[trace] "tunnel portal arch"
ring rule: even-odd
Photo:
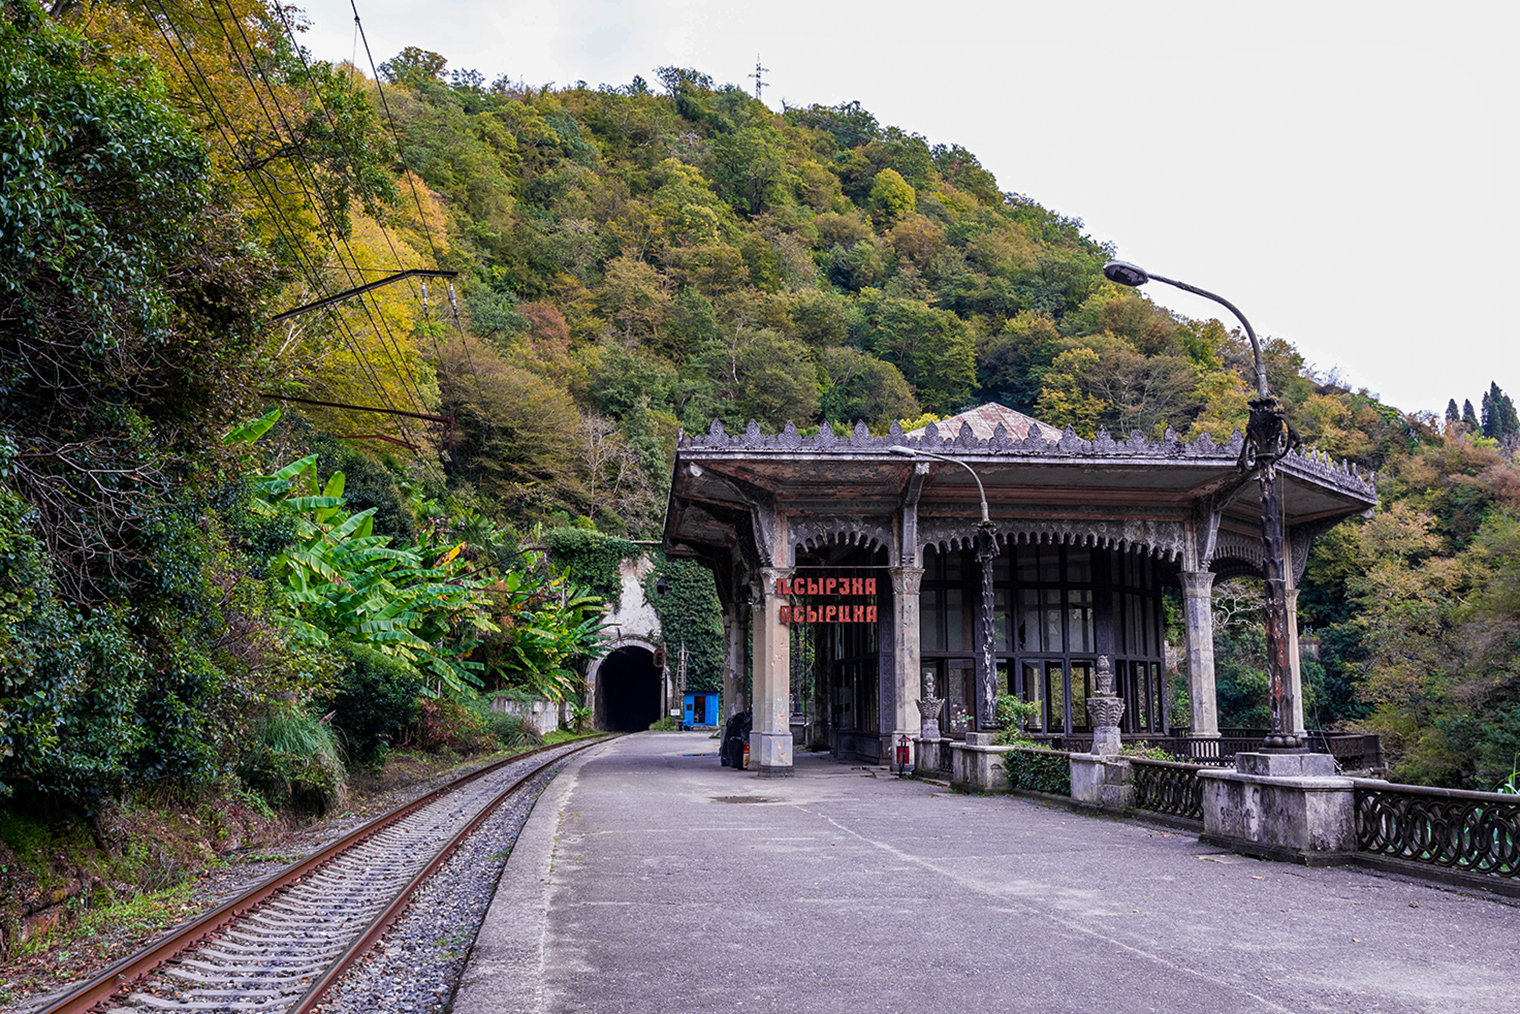
[[[663,672],[655,663],[656,647],[642,640],[626,639],[615,644],[603,658],[598,661],[590,675],[594,686],[593,722],[598,728],[610,731],[643,731],[661,718]]]

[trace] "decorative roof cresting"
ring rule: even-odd
[[[921,436],[909,436],[896,421],[882,437],[870,434],[863,422],[840,434],[826,421],[815,436],[802,437],[791,421],[776,435],[766,435],[752,419],[743,434],[729,434],[716,418],[705,435],[679,434],[677,449],[822,453],[886,452],[888,446],[907,446],[943,453],[995,456],[1102,459],[1153,459],[1237,461],[1244,438],[1237,429],[1223,445],[1204,434],[1191,441],[1182,441],[1170,428],[1160,441],[1152,441],[1136,430],[1125,440],[1116,440],[1104,427],[1090,440],[1081,438],[1069,425],[1057,440],[1046,439],[1039,427],[1031,427],[1028,437],[1016,439],[999,423],[988,438],[978,438],[968,423],[963,422],[956,433],[945,435],[933,422],[923,428]],[[1353,462],[1337,461],[1313,448],[1287,453],[1279,464],[1290,471],[1317,477],[1338,488],[1375,498],[1375,472],[1361,472]]]

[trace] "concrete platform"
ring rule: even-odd
[[[939,788],[800,753],[795,779],[775,780],[719,767],[716,742],[701,734],[648,733],[622,739],[580,755],[545,791],[513,852],[455,1000],[454,1013],[625,1012],[1055,1012],[1520,1012],[1515,966],[1520,907],[1346,868],[1306,868],[1225,854],[1182,832],[1075,814],[1011,797],[954,796]]]

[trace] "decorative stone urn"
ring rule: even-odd
[[[924,698],[918,700],[917,705],[921,714],[921,740],[937,740],[941,738],[938,718],[943,704],[943,699],[936,697],[934,678],[931,673],[925,676]]]
[[[1092,754],[1097,755],[1117,754],[1122,750],[1119,723],[1125,709],[1125,701],[1114,692],[1115,683],[1109,656],[1100,654],[1097,661],[1096,678],[1097,690],[1088,698],[1087,706],[1094,728]]]

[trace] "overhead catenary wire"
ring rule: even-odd
[[[277,13],[295,54],[310,78],[311,66],[304,49],[295,37],[294,30],[284,8],[277,8]],[[439,254],[413,183],[408,171],[407,178],[418,206],[419,222],[428,240],[435,267],[440,266]],[[383,221],[377,221],[381,234],[398,266],[402,266],[402,260],[388,229]],[[330,126],[336,131],[338,127],[335,117],[319,92],[314,93],[318,106],[327,118]],[[360,38],[361,26],[356,14],[355,21],[354,45],[355,57]],[[428,319],[426,282],[421,283],[421,296],[424,308],[424,319]],[[441,363],[443,356],[435,335],[427,331]],[[397,153],[405,172],[405,161],[401,156],[399,139],[392,130],[392,135],[397,147]],[[413,295],[417,295],[416,287],[412,287]]]
[[[293,141],[296,134],[285,113],[263,66],[254,58],[253,44],[228,0],[223,1],[257,71],[258,78],[262,80],[278,115],[279,124],[259,93],[258,83],[238,50],[236,43],[216,7],[216,0],[208,0],[208,4],[228,44],[233,56],[249,83],[256,101],[278,137],[281,124],[285,129],[285,136]],[[376,325],[376,336],[382,350],[393,366],[410,384],[412,396],[419,410],[426,407],[426,401],[406,356],[383,314],[377,304],[374,312],[361,294],[360,303],[372,325]],[[290,158],[292,167],[304,167],[311,178],[312,205],[337,254],[336,243],[341,242],[350,262],[356,265],[359,261],[343,232],[331,219],[329,210],[323,208],[314,172],[298,158]],[[337,259],[352,285],[354,279],[340,253]],[[394,350],[385,343],[388,337]]]
[[[389,105],[379,73],[356,4],[356,0],[349,0],[360,39],[363,44],[383,110],[400,157],[401,145],[399,131]],[[454,304],[453,309],[454,322],[460,335],[461,349],[465,356],[467,365],[475,381],[477,398],[481,397],[482,386],[457,309],[457,302],[453,302],[451,285],[451,300]],[[408,169],[406,176],[419,216],[419,220],[437,264],[439,253],[420,200],[412,174]],[[403,158],[402,163],[404,170],[406,166]]]
[[[428,243],[435,265],[441,266],[442,258],[417,189],[415,175],[407,164],[398,126],[389,106],[381,76],[372,54],[355,1],[351,0],[350,6],[354,16],[356,43],[363,43],[377,93],[418,217],[418,223]],[[473,380],[477,399],[482,398],[483,386],[458,315],[456,302],[454,306],[454,323],[460,335],[461,349]],[[279,15],[293,49],[309,73],[310,67],[303,49],[295,38],[293,28],[285,12],[282,8]],[[386,226],[381,222],[380,229],[399,265],[400,260]],[[441,366],[444,360],[443,350],[430,330],[428,335],[432,341]],[[317,95],[318,103],[333,124],[332,113]],[[425,310],[427,297],[425,283],[423,283],[423,297]]]
[[[251,149],[238,134],[232,118],[220,101],[190,47],[171,18],[162,0],[154,0],[164,20],[158,26],[167,48],[197,96],[205,105],[208,119],[221,135],[234,157],[241,151],[243,160],[251,164]],[[247,173],[254,186],[256,199],[270,216],[271,222],[290,248],[300,268],[315,291],[322,291],[320,273],[309,261],[291,223],[267,189],[267,183],[256,170],[250,169]],[[381,401],[389,404],[390,400],[378,378],[358,348],[356,339],[347,321],[340,315],[334,315],[340,326],[340,335],[354,354],[361,369],[368,373],[371,383]],[[170,30],[179,41],[178,48],[169,35]],[[180,55],[181,49],[190,63],[188,67]],[[222,121],[215,119],[219,111]]]

